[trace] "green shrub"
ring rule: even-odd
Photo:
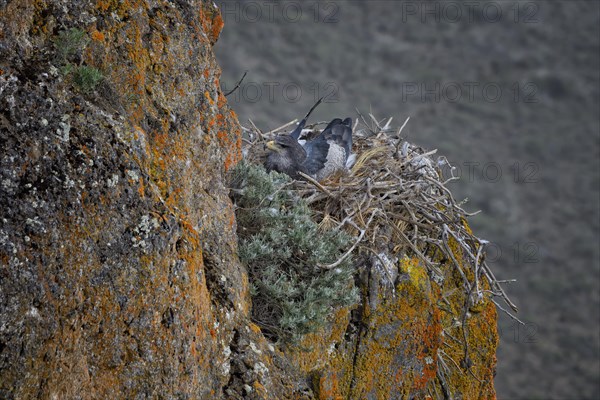
[[[71,28],[71,29],[59,32],[57,36],[53,40],[56,50],[57,56],[60,62],[67,62],[69,58],[73,56],[85,48],[85,47],[89,41],[89,39],[85,31],[77,28]]]
[[[86,32],[77,28],[73,28],[59,32],[57,36],[53,38],[56,51],[56,59],[60,65],[60,71],[65,76],[72,76],[72,82],[82,93],[89,93],[94,90],[104,77],[100,70],[96,68],[83,65],[77,62],[77,55],[83,51],[89,42],[89,38]]]
[[[80,66],[76,68],[73,77],[73,82],[83,93],[88,93],[94,90],[98,84],[102,81],[103,77],[101,71],[96,68],[87,66]]]
[[[335,262],[350,245],[351,238],[340,230],[321,230],[312,217],[310,208],[285,187],[291,182],[287,176],[273,172],[269,174],[261,167],[242,162],[234,169],[232,179],[232,197],[236,204],[240,259],[247,267],[251,281],[251,291],[253,299],[253,320],[272,338],[294,343],[303,335],[313,332],[326,325],[334,308],[351,306],[358,301],[358,292],[353,283],[354,266],[348,258],[334,269],[328,270],[318,266]]]

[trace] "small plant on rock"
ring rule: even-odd
[[[73,82],[82,92],[87,93],[93,91],[102,80],[104,78],[101,72],[97,68],[86,66],[80,66],[75,69],[73,76]]]
[[[94,67],[82,65],[81,54],[89,42],[89,38],[86,32],[77,28],[73,28],[59,32],[53,40],[56,52],[56,59],[60,66],[60,70],[65,77],[70,76],[74,85],[83,93],[91,93],[103,79],[104,77],[100,70]]]
[[[84,49],[88,43],[89,39],[85,31],[77,28],[70,28],[72,29],[61,31],[53,40],[55,45],[57,57],[61,63],[65,63],[69,61],[69,59]]]

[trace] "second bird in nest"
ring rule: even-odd
[[[301,179],[301,172],[314,178],[318,181],[323,180],[338,171],[346,169],[351,158],[352,140],[352,118],[341,119],[335,118],[315,137],[309,140],[303,141],[299,139],[307,119],[311,113],[322,100],[321,98],[311,109],[307,115],[289,135],[280,135],[266,144],[268,152],[265,164],[267,171],[275,171],[286,174],[295,179]]]

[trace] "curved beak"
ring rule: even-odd
[[[276,141],[271,140],[266,143],[266,147],[271,150],[275,151],[279,151],[280,150],[279,146],[274,142]]]

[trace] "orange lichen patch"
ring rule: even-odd
[[[230,211],[229,227],[234,230],[235,224],[235,212],[234,214],[233,210],[230,210]]]
[[[140,177],[139,181],[138,193],[142,199],[143,198],[145,197],[145,187],[144,180],[145,179],[141,178]]]
[[[423,367],[422,372],[414,377],[412,390],[418,391],[425,388],[427,384],[431,382],[435,379],[437,370],[437,350],[441,344],[441,332],[442,328],[440,322],[439,310],[435,307],[433,307],[431,318],[435,323],[428,325],[416,325],[414,334],[420,339],[422,345],[418,350],[416,357],[420,360]]]
[[[297,367],[303,372],[308,374],[313,371],[325,368],[328,364],[333,353],[331,347],[343,340],[344,333],[349,321],[350,315],[350,310],[346,308],[335,310],[329,326],[311,334],[305,335],[297,346],[291,347],[286,350],[288,356]]]
[[[131,87],[135,93],[139,95],[143,94],[143,90],[145,83],[145,73],[142,71],[138,71],[133,73],[132,74],[129,81],[131,86]]]
[[[227,104],[227,101],[224,95],[220,90],[218,94],[217,106],[221,109]]]
[[[258,334],[261,333],[261,330],[259,326],[251,322],[249,322],[248,325],[249,329],[253,331],[253,332]]]
[[[90,35],[93,40],[101,42],[105,40],[105,37],[103,33],[97,30],[94,30]]]
[[[142,135],[146,135],[146,133],[140,126],[136,125],[133,126],[134,131],[133,135],[135,140],[139,140],[140,136]]]
[[[291,360],[293,365],[298,366],[302,372],[311,377],[315,389],[317,398],[331,400],[341,398],[347,398],[353,377],[353,368],[354,344],[345,341],[344,337],[350,318],[350,309],[339,309],[333,315],[330,326],[314,334],[306,335],[298,346],[286,349],[286,357]]]
[[[254,381],[252,386],[254,390],[255,390],[257,395],[261,397],[266,399],[268,394],[266,389],[260,382],[256,381]]]
[[[218,38],[221,31],[224,25],[224,21],[220,13],[216,15],[216,16],[213,20],[211,32],[211,38],[215,43]]]
[[[341,400],[345,398],[340,394],[339,383],[336,374],[331,374],[334,376],[326,376],[324,375],[319,378],[318,387],[318,398],[324,400]]]
[[[227,171],[236,164],[242,158],[241,147],[241,131],[236,127],[231,124],[223,114],[217,114],[216,119],[209,121],[209,127],[212,127],[215,121],[217,126],[217,136],[219,143],[225,154],[224,166],[225,171]]]
[[[47,35],[51,33],[51,24],[49,24],[48,11],[48,5],[46,1],[40,0],[32,1],[34,9],[32,11],[27,3],[19,2],[18,7],[26,7],[28,8],[21,9],[16,12],[8,7],[3,7],[0,11],[0,18],[7,17],[14,21],[26,16],[32,15],[33,17],[31,23],[31,34],[42,34]],[[4,37],[3,33],[0,30],[0,38]],[[6,15],[4,12],[6,9]]]
[[[109,8],[114,7],[116,2],[115,1],[107,0],[98,0],[96,3],[96,8],[101,11],[107,11]]]
[[[228,153],[225,158],[224,164],[224,168],[226,172],[232,167],[235,165],[236,160],[233,156],[233,155]]]
[[[430,290],[431,286],[430,287],[429,278],[426,269],[420,264],[420,260],[416,258],[403,258],[399,263],[399,271],[408,275],[410,282],[416,289],[426,291]]]
[[[169,40],[167,39],[169,38],[163,38],[159,33],[153,32],[153,33],[150,40],[152,50],[154,51],[155,55],[159,55],[163,52],[165,45],[165,39]]]
[[[176,140],[173,134],[169,133],[168,121],[162,121],[162,131],[156,131],[149,135],[149,167],[150,177],[154,183],[160,190],[161,195],[169,207],[173,207],[179,204],[183,191],[177,187],[172,187],[176,176],[174,169],[179,167],[179,162],[184,162],[189,156],[189,146],[186,140]]]
[[[214,101],[209,91],[205,91],[204,94],[204,96],[210,105],[214,105]]]
[[[213,7],[211,3],[208,3],[203,5],[202,9],[200,11],[200,23],[204,32],[208,37],[211,44],[214,44],[217,40],[224,25],[223,19],[217,7]]]

